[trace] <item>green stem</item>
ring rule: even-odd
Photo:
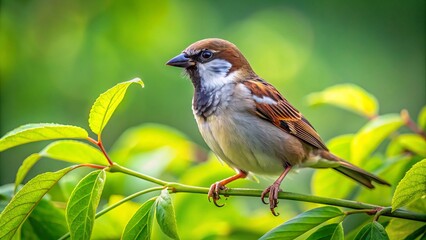
[[[344,212],[345,216],[351,215],[354,214],[365,213],[369,215],[376,214],[376,212],[379,210],[377,209],[355,209],[357,210],[346,211]]]
[[[391,213],[392,209],[391,207],[384,207],[386,208],[379,209],[376,213],[373,219],[373,221],[378,221],[379,217],[382,215],[386,215],[387,213]]]
[[[155,191],[159,191],[165,188],[163,187],[155,187],[147,189],[135,193],[126,197],[119,201],[111,205],[100,211],[95,215],[95,219],[103,215],[117,207],[128,201],[132,200],[132,199],[144,194]],[[69,238],[70,234],[69,232],[59,238],[59,240],[63,240]]]
[[[153,183],[163,186],[165,186],[169,184],[169,183],[165,181],[153,177],[137,172],[132,170],[121,166],[116,163],[114,163],[110,168],[110,172],[119,172],[127,174]]]
[[[99,139],[98,144],[97,144],[100,149],[106,158],[110,166],[112,166],[114,164],[112,160],[110,158],[105,149],[101,140],[102,139]]]
[[[87,163],[82,163],[84,164],[79,164],[78,167],[86,167],[98,169],[104,169],[108,167],[106,166],[104,166],[95,164]]]
[[[98,135],[98,141],[90,137],[87,138],[88,141],[97,146],[98,146],[98,147],[102,152],[106,159],[107,159],[108,163],[110,166],[114,164],[112,160],[110,158],[104,147],[101,139],[101,135]]]
[[[375,210],[376,212],[371,213],[377,213],[380,209],[384,209],[385,207],[377,205],[342,199],[331,198],[286,192],[280,192],[278,196],[279,199],[283,199],[307,202],[336,206],[354,209]],[[115,163],[110,167],[110,172],[119,172],[133,176],[168,188],[171,192],[175,193],[184,192],[189,193],[208,194],[209,188],[188,185],[164,181],[126,168]],[[380,215],[413,220],[426,222],[426,214],[412,212],[400,209],[396,209],[394,212],[388,211],[384,212]],[[263,190],[253,189],[249,189],[234,188],[221,191],[220,194],[226,196],[241,196],[260,197]]]
[[[370,204],[354,201],[342,199],[331,198],[315,196],[310,195],[286,192],[280,192],[278,196],[279,199],[283,199],[307,202],[336,206],[354,209],[361,209],[373,213],[378,210],[383,209],[388,209],[382,206]],[[417,213],[399,209],[391,212],[390,211],[384,212],[380,215],[386,216],[413,220],[420,221],[426,221],[426,214]],[[167,185],[171,191],[176,193],[181,192],[207,194],[209,190],[208,188],[192,186],[176,183],[171,183]],[[220,192],[221,195],[228,196],[241,196],[260,197],[263,190],[251,189],[232,188]]]
[[[115,208],[132,199],[144,194],[155,191],[160,191],[165,188],[163,187],[154,187],[140,191],[128,196],[106,208],[100,211],[95,215],[95,219],[101,216]]]

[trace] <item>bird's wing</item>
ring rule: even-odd
[[[287,101],[272,85],[260,79],[254,79],[242,82],[251,92],[253,95],[253,99],[256,107],[255,114],[261,118],[273,124],[282,130],[293,135],[315,147],[321,149],[328,150],[324,143],[318,134],[308,120],[304,118],[302,114]]]

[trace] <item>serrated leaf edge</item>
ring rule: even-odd
[[[105,170],[98,170],[90,173],[77,184],[76,188],[74,188],[75,191],[73,191],[69,199],[69,201],[71,200],[73,196],[76,192],[77,188],[83,180],[93,174],[94,175],[95,175],[96,171],[98,175],[93,183],[94,183],[90,192],[90,196],[89,203],[91,203],[92,205],[93,199],[93,192],[95,189],[100,187],[96,185],[98,185],[101,179],[102,183],[102,186],[101,184],[100,189],[101,195],[105,181],[104,183],[104,179],[106,176]],[[70,204],[67,204],[66,217],[68,227],[70,230],[71,239],[72,239],[75,232],[71,232],[71,223],[68,214],[68,208],[70,208],[73,206],[67,206]],[[92,228],[89,230],[90,232],[85,232],[87,231],[86,227],[83,227],[84,231],[83,235],[88,235],[90,239],[91,232],[93,230],[93,224],[95,223],[92,223]],[[94,208],[93,219],[88,219],[92,222],[94,222],[97,205],[99,204],[99,200]],[[83,224],[87,225],[87,221],[84,221],[84,222],[79,225],[76,229],[80,228],[80,225]],[[88,215],[89,211],[89,207],[85,207],[87,214],[85,215]],[[73,203],[75,203],[87,196],[83,196],[77,201]],[[84,208],[79,212],[78,216],[82,212],[83,212]],[[99,198],[100,200],[100,195],[98,196],[94,196]],[[100,178],[102,177],[103,179]],[[88,184],[90,183],[85,183]]]
[[[420,174],[416,172],[419,170],[426,167],[426,158],[420,161],[412,166],[407,172],[403,178],[404,179],[401,179],[396,188],[394,194],[392,198],[392,211],[394,211],[400,207],[404,206],[410,202],[415,200],[417,199],[412,199],[413,197],[409,198],[405,198],[407,199],[401,201],[400,198],[407,195],[414,196],[416,195],[416,191],[410,194],[402,194],[401,196],[401,192],[404,192],[405,189],[410,188],[415,184],[410,184],[414,181],[412,179],[408,180],[408,178],[412,178],[412,176]],[[424,183],[420,181],[418,185],[422,186],[422,185],[426,184]],[[409,181],[410,185],[406,185],[405,181]],[[425,176],[425,174],[424,174],[420,176]],[[425,193],[422,194],[425,195]],[[405,184],[404,186],[402,185]],[[405,204],[403,203],[406,202]]]
[[[43,197],[60,179],[69,172],[76,168],[73,166],[54,172],[46,172],[38,175],[34,178],[32,179],[22,188],[17,193],[11,200],[3,211],[0,215],[0,220],[6,214],[14,209],[7,209],[8,206],[16,200],[18,196],[23,197],[18,194],[29,184],[32,183],[36,180],[38,176],[42,176],[42,175],[59,173],[60,171],[64,171],[64,172],[60,178],[54,180],[48,179],[50,180],[41,180],[44,181],[51,181],[55,182],[48,188],[42,188],[38,189],[38,190],[46,190],[44,194],[41,195],[39,199],[35,201],[29,203],[33,203],[33,205],[30,209],[25,215],[21,222],[20,221],[19,225],[13,228],[2,236],[0,237],[3,237],[13,232],[12,236],[15,235],[16,230],[22,225],[37,205]],[[37,190],[30,191],[29,193],[33,192]],[[0,226],[0,230],[2,229]],[[28,194],[27,192],[25,195]]]
[[[106,116],[108,112],[109,106],[111,105],[112,101],[118,93],[123,94],[123,97],[118,97],[113,101],[117,101],[119,98],[121,102],[128,87],[133,83],[137,83],[141,85],[141,87],[145,87],[143,81],[139,78],[134,78],[134,79],[124,82],[119,83],[114,86],[110,88],[106,91],[100,94],[92,106],[89,115],[89,126],[92,131],[96,134],[100,136],[107,123],[109,120],[105,123]],[[113,94],[113,96],[109,98],[108,105],[106,108],[104,106],[105,111],[103,114],[96,111],[95,108],[97,106],[102,106],[96,104],[100,103],[102,98],[104,97],[114,89],[116,89],[116,90]],[[99,126],[99,129],[96,129],[93,125],[93,119],[96,114],[102,115],[102,119]],[[115,110],[115,109],[111,112],[111,117]]]

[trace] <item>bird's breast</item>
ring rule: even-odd
[[[272,124],[260,118],[253,113],[254,105],[251,94],[242,84],[236,84],[230,89],[217,91],[208,96],[194,96],[193,105],[193,110],[200,132],[207,144],[216,154],[221,159],[233,168],[260,174],[279,174],[283,169],[284,164],[298,165],[307,158],[307,153],[303,143],[296,137],[283,131]]]
[[[291,164],[299,164],[305,154],[300,141],[294,137],[275,128],[273,125],[249,115],[245,116],[241,115],[218,115],[214,114],[206,118],[199,116],[195,117],[197,121],[200,132],[207,144],[218,157],[233,168],[255,173],[259,174],[274,175],[278,174],[283,171],[283,167],[286,162],[291,162]]]
[[[213,115],[207,118],[196,117],[200,132],[207,144],[219,158],[233,168],[255,173],[266,174],[277,174],[282,171],[282,162],[272,149],[273,145],[266,146],[267,143],[262,143],[262,137],[258,138],[258,130],[253,131],[251,128],[256,128],[255,123],[245,122],[249,119],[237,119],[224,115]]]
[[[199,116],[206,118],[212,115],[218,111],[222,111],[226,109],[230,102],[231,98],[233,94],[233,84],[227,84],[212,90],[201,87],[195,90],[193,101],[193,111],[194,115]]]

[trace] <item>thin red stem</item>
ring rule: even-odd
[[[90,137],[88,137],[87,140],[93,144],[96,145],[98,145],[98,141],[97,141],[94,139]]]
[[[105,166],[95,164],[85,163],[84,164],[80,164],[76,167],[88,167],[98,169],[104,169],[107,167]]]
[[[98,145],[101,150],[108,161],[109,165],[112,166],[113,164],[112,160],[110,159],[105,149],[101,140],[99,140],[97,145]]]
[[[412,120],[407,110],[405,109],[404,108],[401,112],[401,116],[403,120],[405,125],[415,133],[419,135],[425,139],[426,139],[426,134],[423,130],[418,127],[416,123]]]
[[[367,116],[368,121],[369,120],[373,120],[377,118],[379,116],[377,114],[373,114],[375,115]]]
[[[99,139],[97,142],[95,139],[88,137],[87,140],[100,148],[100,149],[106,158],[110,166],[114,165],[113,164],[113,163],[106,151],[100,138]]]

